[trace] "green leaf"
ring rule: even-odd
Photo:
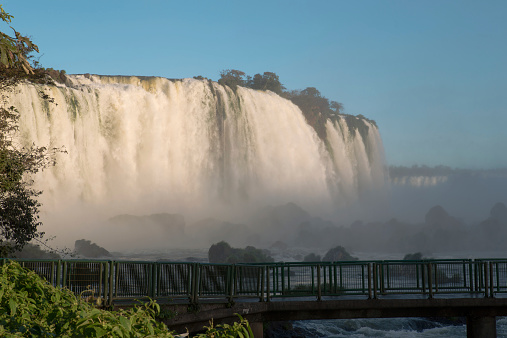
[[[107,334],[107,331],[101,327],[96,327],[94,328],[95,332],[95,337],[99,337],[103,336]]]
[[[129,333],[131,330],[131,323],[129,319],[123,316],[121,316],[119,317],[120,323]]]
[[[13,316],[16,314],[17,305],[18,305],[15,300],[11,298],[9,301],[9,306],[12,317]]]

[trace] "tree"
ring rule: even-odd
[[[343,110],[343,104],[340,103],[335,101],[330,101],[330,102],[329,106],[332,111],[334,111],[335,114],[341,114],[341,113]]]
[[[327,134],[325,124],[328,116],[331,111],[329,105],[329,100],[321,95],[321,93],[314,87],[308,87],[302,90],[295,90],[288,93],[288,98],[301,109],[306,120],[315,130],[320,138],[325,141]]]
[[[41,238],[44,234],[37,230],[41,223],[38,215],[40,204],[36,198],[42,193],[32,188],[33,181],[30,176],[44,168],[55,164],[54,156],[59,149],[50,149],[33,145],[26,147],[21,146],[17,140],[19,113],[15,107],[8,105],[8,93],[12,91],[17,84],[26,81],[42,84],[53,83],[42,68],[38,67],[38,63],[32,60],[32,52],[38,52],[38,47],[27,38],[23,36],[13,29],[14,38],[0,31],[0,257],[5,256],[10,252],[22,249],[24,245],[34,238]],[[4,11],[0,4],[0,17],[4,22],[10,23],[13,17]],[[52,100],[41,91],[38,93],[45,99]]]
[[[0,58],[2,65],[8,68],[12,67],[16,68],[20,68],[27,74],[34,74],[33,70],[26,56],[31,52],[34,51],[38,52],[38,47],[31,42],[29,38],[23,36],[11,27],[14,31],[15,37],[12,37],[0,31]],[[0,4],[0,19],[6,23],[10,23],[13,16],[5,12]]]
[[[238,85],[239,86],[245,86],[247,82],[247,80],[244,72],[237,70],[232,70],[228,69],[220,72],[221,76],[221,77],[218,81],[219,84],[225,85],[230,87],[231,89],[236,90]]]
[[[274,73],[270,72],[264,72],[263,75],[259,74],[255,74],[249,86],[250,88],[266,91],[264,90],[269,90],[277,94],[281,95],[286,88],[280,83],[279,76]]]

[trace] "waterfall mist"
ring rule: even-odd
[[[218,225],[229,235],[237,228],[254,242],[274,240],[255,219],[262,208],[293,203],[313,215],[343,222],[359,217],[363,219],[377,216],[386,210],[387,178],[382,142],[377,127],[366,121],[367,134],[351,130],[344,118],[338,117],[326,123],[327,140],[320,139],[295,104],[275,94],[238,87],[236,91],[208,80],[72,75],[67,84],[42,88],[56,101],[53,105],[39,98],[35,85],[21,84],[9,100],[21,112],[20,131],[21,143],[65,147],[68,154],[58,154],[56,166],[35,176],[35,186],[45,192],[41,195],[43,230],[49,235],[56,235],[58,243],[68,244],[79,238],[90,239],[115,250],[138,247],[191,246],[204,245],[208,237],[216,237]],[[162,213],[184,215],[183,231],[180,224],[164,227],[157,217],[143,225],[140,218],[129,218],[120,225],[109,219],[124,214],[141,216]],[[278,229],[281,236],[288,229]]]

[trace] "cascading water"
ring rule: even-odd
[[[36,184],[44,193],[41,200],[44,205],[45,229],[49,233],[62,231],[62,227],[75,231],[80,218],[107,218],[121,213],[144,214],[159,212],[180,213],[193,220],[208,216],[238,217],[247,210],[251,211],[259,207],[293,202],[314,214],[329,215],[339,209],[349,208],[379,191],[385,191],[386,175],[382,143],[377,128],[365,120],[367,133],[351,132],[344,118],[336,117],[326,123],[327,140],[321,141],[297,106],[275,94],[238,87],[235,91],[211,81],[190,79],[170,80],[163,78],[117,77],[72,75],[67,85],[50,86],[43,89],[54,99],[56,105],[41,100],[34,85],[20,85],[9,101],[21,111],[20,127],[21,143],[65,147],[68,153],[58,155],[56,166],[37,175]]]

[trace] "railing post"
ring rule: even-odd
[[[421,269],[421,273],[422,289],[423,295],[426,294],[426,274],[425,272],[426,266],[424,262],[421,262],[417,264],[417,267]]]
[[[282,295],[285,295],[285,274],[285,265],[282,261],[281,270],[281,289]]]
[[[490,280],[490,297],[493,298],[494,296],[494,288],[493,267],[493,262],[489,262],[489,266]]]
[[[336,263],[333,263],[333,285],[332,289],[330,285],[329,290],[330,291],[336,293],[338,290],[338,286],[337,288],[338,282],[338,269],[336,269]],[[343,284],[342,275],[343,277],[342,271],[342,267],[340,264],[340,288],[343,288]]]
[[[101,283],[103,282],[104,285],[103,293],[104,303],[104,304],[108,305],[109,304],[108,295],[108,291],[109,269],[109,262],[106,262],[102,265],[104,265],[104,274],[103,281],[102,280]]]
[[[427,264],[428,279],[428,283],[429,299],[432,299],[433,297],[433,290],[432,273],[432,264],[430,263]]]
[[[61,286],[62,278],[61,280],[62,266],[62,261],[60,260],[58,260],[57,267],[57,274],[56,285],[57,287],[61,287],[62,285]]]
[[[51,263],[51,271],[50,269],[51,276],[50,281],[51,285],[55,286],[55,263],[53,260]]]
[[[199,263],[195,263],[193,268],[194,271],[192,277],[193,282],[192,285],[192,300],[191,298],[192,303],[197,304],[198,300],[198,290],[200,283],[199,284],[200,274],[200,267]]]
[[[384,272],[384,261],[382,261],[379,265],[379,274],[380,288],[380,292],[383,296],[385,293],[385,289]]]
[[[109,303],[110,307],[113,303],[113,300],[114,284],[118,279],[118,265],[115,270],[115,262],[110,260],[109,265],[110,265],[109,272]],[[116,293],[118,289],[116,285]]]
[[[435,293],[438,293],[438,275],[439,277],[438,270],[438,263],[436,263],[432,266],[434,266],[434,278],[433,276],[435,288]],[[432,270],[433,272],[433,269]]]
[[[480,282],[479,275],[481,267],[480,262],[476,261],[474,261],[474,272],[475,290],[476,292],[480,292],[481,283]]]
[[[151,298],[154,298],[159,295],[158,294],[156,286],[158,284],[157,282],[157,278],[158,274],[157,273],[158,264],[159,263],[155,262],[151,264],[151,282],[150,286],[151,290]]]
[[[317,266],[317,301],[321,301],[321,266],[319,263]]]
[[[377,263],[373,263],[373,285],[374,299],[377,299],[378,294],[377,296],[378,278],[378,267]]]
[[[67,262],[62,262],[63,264],[62,282],[62,287],[66,286],[67,282],[67,266],[68,266]]]
[[[260,302],[263,302],[264,300],[264,281],[265,281],[264,277],[265,271],[265,267],[261,268],[259,273],[260,283]]]
[[[469,265],[469,273],[468,271],[469,277],[469,282],[470,292],[472,293],[474,290],[474,282],[473,265],[471,261],[470,261],[468,265]]]
[[[268,266],[265,267],[266,273],[266,301],[269,302],[271,301],[270,282],[270,267]],[[273,270],[274,272],[274,269]]]
[[[233,303],[234,293],[234,289],[236,285],[238,273],[237,272],[238,267],[234,264],[233,265],[228,267],[229,272],[228,275],[228,284],[229,286],[227,292],[228,290],[228,299],[229,303]],[[241,283],[241,276],[240,278],[240,285]],[[241,293],[241,289],[240,287],[240,291]]]
[[[500,284],[501,286],[500,277],[500,273],[499,264],[497,261],[495,264],[496,276],[497,293],[498,292],[500,292]]]
[[[373,295],[372,294],[372,263],[368,263],[367,275],[368,281],[368,299],[372,299]]]
[[[485,298],[488,298],[489,294],[489,289],[488,291],[489,285],[489,279],[488,266],[488,262],[483,262],[484,278],[484,290]]]
[[[99,289],[97,294],[97,298],[99,298],[102,296],[103,286],[104,271],[104,263],[99,263]]]
[[[290,264],[287,264],[287,284],[288,292],[291,293],[292,293],[291,286],[291,279],[290,268]]]

